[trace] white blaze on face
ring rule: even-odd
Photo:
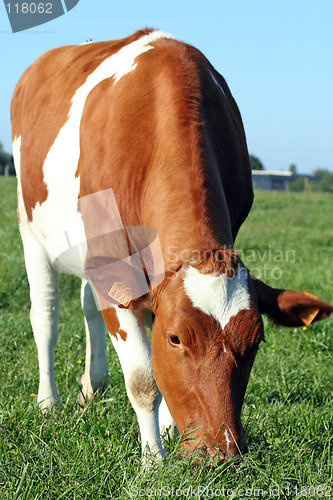
[[[203,274],[198,270],[190,265],[186,270],[184,278],[184,287],[186,292],[194,307],[198,308],[206,314],[214,317],[220,323],[222,330],[228,324],[231,318],[237,315],[239,311],[250,309],[250,297],[245,272],[235,273],[234,278],[228,278],[224,273],[217,276],[209,274]]]
[[[33,222],[45,238],[47,250],[53,262],[71,247],[79,245],[82,249],[80,262],[76,259],[63,265],[63,270],[59,264],[59,270],[73,273],[85,278],[84,265],[86,248],[85,241],[85,235],[82,218],[77,206],[80,187],[80,178],[76,176],[80,154],[80,124],[86,101],[91,91],[104,80],[113,77],[115,86],[121,78],[135,69],[137,65],[136,58],[142,54],[154,48],[151,44],[161,38],[171,38],[171,36],[159,31],[154,31],[123,47],[118,52],[107,58],[88,76],[86,80],[76,91],[72,99],[67,121],[60,130],[46,157],[43,167],[44,182],[47,188],[48,194],[47,200],[40,206],[39,202],[33,210]]]

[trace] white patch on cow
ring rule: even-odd
[[[140,389],[140,380],[143,380],[145,387],[149,386],[149,380],[153,380],[153,375],[151,363],[151,345],[144,328],[142,313],[141,311],[132,311],[128,309],[115,307],[118,320],[122,331],[126,332],[127,336],[124,341],[119,335],[115,336],[110,334],[110,338],[117,353],[121,364],[128,396],[136,413],[140,429],[141,437],[142,453],[144,454],[147,446],[160,459],[164,454],[160,438],[158,416],[158,410],[161,397],[158,391],[149,391],[145,394],[144,388]],[[133,392],[133,388],[138,389]]]
[[[222,93],[225,98],[227,99],[227,97],[221,85],[220,85],[212,72],[213,71],[209,71],[210,75],[211,75],[212,79],[218,88]]]
[[[237,315],[239,311],[250,309],[250,297],[246,277],[244,272],[236,273],[233,278],[228,278],[224,273],[217,276],[209,274],[203,274],[193,266],[189,265],[185,272],[184,281],[185,290],[194,307],[198,308],[206,314],[214,317],[221,325],[223,330],[231,318]]]

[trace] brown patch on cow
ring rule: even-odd
[[[231,318],[229,322],[225,327],[224,331],[226,348],[232,352],[237,360],[246,361],[251,354],[256,352],[261,341],[264,340],[264,331],[261,316],[255,307],[252,306],[249,310],[240,310],[237,315]]]
[[[153,410],[157,397],[158,391],[152,372],[142,367],[137,367],[132,373],[129,380],[128,384],[128,388],[130,392],[135,400],[136,404],[142,409],[148,412]]]
[[[127,337],[127,333],[121,329],[118,329],[120,330],[116,333],[119,333],[120,336],[123,341],[125,341]]]
[[[117,316],[116,311],[113,307],[109,307],[111,308],[103,310],[101,312],[107,329],[109,333],[117,339],[117,335],[119,334],[120,338],[124,341],[126,341],[127,335],[125,331],[120,328],[120,325],[119,320]]]

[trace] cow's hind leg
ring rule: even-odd
[[[137,417],[140,429],[142,452],[145,461],[146,457],[147,446],[153,454],[158,458],[162,458],[164,454],[160,438],[158,420],[158,408],[161,400],[161,396],[157,388],[154,378],[151,365],[151,349],[150,342],[145,331],[143,323],[142,312],[115,307],[102,312],[114,347],[119,357],[124,376],[127,393]]]
[[[20,227],[23,243],[26,267],[30,289],[31,307],[30,318],[38,353],[39,371],[40,381],[39,379],[38,401],[42,409],[46,410],[59,402],[59,398],[56,386],[54,374],[54,351],[58,336],[59,296],[59,291],[58,272],[54,270],[47,254],[44,248],[37,239],[27,223]]]
[[[79,399],[80,404],[83,405],[85,400],[91,400],[94,394],[100,389],[105,389],[108,384],[108,369],[105,346],[105,326],[103,318],[100,312],[97,308],[89,281],[83,280],[81,290],[81,302],[84,315],[86,335],[86,348],[85,371],[78,381],[79,385],[82,387]]]

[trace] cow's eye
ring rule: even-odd
[[[170,335],[168,338],[170,344],[174,347],[180,347],[181,343],[181,342],[178,336],[174,335]]]

